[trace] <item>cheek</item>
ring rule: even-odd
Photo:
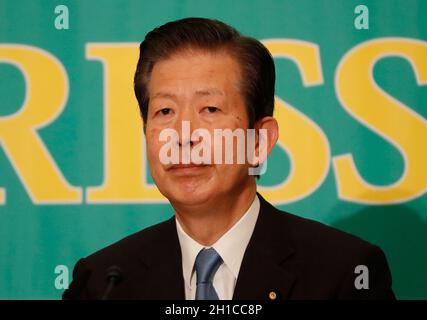
[[[147,128],[146,135],[146,143],[147,157],[150,164],[150,166],[154,166],[160,163],[159,160],[159,153],[161,146],[161,142],[159,141],[159,137],[160,131],[158,130],[148,130]]]
[[[236,128],[248,128],[249,126],[249,122],[248,117],[245,113],[239,112],[237,112],[232,114],[233,120],[233,124],[235,127]],[[242,111],[245,112],[247,111]]]

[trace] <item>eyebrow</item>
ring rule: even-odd
[[[172,93],[166,92],[158,92],[152,97],[151,98],[151,99],[158,98],[165,98],[176,99],[176,95]]]
[[[195,94],[198,95],[206,96],[209,95],[218,95],[223,96],[224,94],[221,90],[214,88],[205,88],[207,89],[202,89],[196,90]]]
[[[202,96],[210,96],[215,95],[224,96],[224,94],[221,90],[214,88],[206,88],[204,89],[199,89],[195,91],[195,95]],[[151,99],[160,98],[166,98],[175,100],[177,99],[177,95],[171,92],[166,92],[160,91],[155,94],[154,95]]]

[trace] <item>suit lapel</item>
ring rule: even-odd
[[[144,284],[145,288],[141,292],[144,299],[157,299],[161,300],[168,299],[184,300],[185,296],[184,281],[182,271],[182,263],[181,250],[175,224],[175,218],[173,217],[164,223],[164,225],[150,245],[150,248],[143,248],[141,252],[145,252],[141,259],[148,269]]]
[[[245,253],[240,270],[235,289],[233,299],[237,300],[268,299],[287,299],[291,292],[295,280],[295,276],[283,267],[285,260],[289,258],[294,252],[287,234],[277,228],[278,225],[284,225],[278,223],[279,212],[267,202],[258,194],[261,204],[259,216],[252,236]]]
[[[294,252],[289,237],[289,233],[278,228],[278,225],[283,226],[278,220],[281,213],[266,201],[258,194],[261,204],[259,216],[252,236],[244,255],[235,288],[233,300],[262,300],[271,298],[270,294],[274,292],[278,299],[287,299],[290,295],[296,278],[293,273],[285,269],[285,262]],[[182,261],[181,250],[176,229],[175,218],[173,217],[164,223],[164,224],[148,247],[141,248],[141,262],[148,268],[143,283],[137,295],[139,299],[168,299],[185,300],[185,294],[184,281],[182,271]]]

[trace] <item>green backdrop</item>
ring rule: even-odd
[[[0,299],[59,299],[76,260],[137,231],[164,220],[173,214],[170,206],[160,199],[148,175],[145,180],[146,164],[136,156],[131,140],[138,125],[136,100],[132,99],[131,84],[137,46],[149,30],[168,21],[190,16],[215,18],[230,24],[243,33],[264,41],[275,56],[277,75],[278,118],[281,126],[281,141],[269,159],[267,172],[259,181],[261,192],[280,208],[345,230],[381,246],[387,256],[393,276],[393,287],[398,298],[427,298],[427,32],[427,1],[401,0],[367,1],[319,0],[307,1],[240,0],[232,1],[64,1],[0,0]],[[136,162],[142,173],[143,187],[136,193],[132,183],[126,184],[126,172],[134,172]],[[120,150],[126,154],[115,163],[108,150]],[[96,188],[106,183],[110,188],[96,196]],[[137,141],[143,141],[140,129]]]

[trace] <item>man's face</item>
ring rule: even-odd
[[[199,205],[215,198],[220,198],[225,195],[236,194],[248,185],[254,178],[248,175],[248,164],[242,164],[218,164],[178,166],[164,164],[160,161],[159,154],[162,147],[166,142],[159,140],[160,133],[165,129],[173,129],[178,132],[180,139],[179,150],[189,142],[182,135],[182,121],[188,121],[191,128],[190,133],[199,128],[207,129],[214,138],[214,129],[229,129],[233,131],[238,128],[245,129],[245,134],[249,123],[246,106],[239,90],[240,72],[238,63],[228,54],[224,52],[209,53],[204,51],[193,50],[175,54],[167,59],[156,63],[152,71],[149,87],[149,102],[146,132],[148,158],[151,174],[160,191],[174,204],[189,205]],[[211,141],[212,156],[214,152],[213,140]],[[194,141],[191,149],[199,142]]]

